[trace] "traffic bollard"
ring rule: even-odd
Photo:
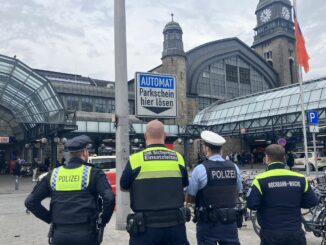
[[[15,183],[15,190],[19,190],[19,178],[20,177],[16,176]]]

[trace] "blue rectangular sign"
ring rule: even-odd
[[[310,125],[317,125],[318,123],[318,112],[316,111],[311,111],[313,110],[307,112],[308,114],[308,120]]]
[[[136,116],[141,117],[164,118],[176,118],[177,114],[178,101],[177,100],[177,89],[176,76],[167,74],[147,73],[136,72],[135,80],[136,86],[135,92],[136,104]]]
[[[175,80],[173,76],[152,75],[146,74],[140,74],[139,77],[139,86],[145,88],[149,88],[168,89],[174,89],[174,86]]]

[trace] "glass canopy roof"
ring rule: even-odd
[[[65,122],[65,112],[62,103],[53,89],[49,81],[36,73],[30,68],[15,58],[11,58],[6,56],[0,55],[0,105],[11,111],[15,116],[17,122],[22,123],[29,128],[31,128],[40,123],[61,124]]]
[[[301,111],[300,96],[300,88],[298,84],[288,86],[267,91],[231,100],[216,102],[198,113],[193,122],[195,124],[209,126],[243,121],[271,117],[278,115],[295,113]],[[326,78],[316,80],[303,83],[304,97],[304,106],[305,110],[310,110],[315,109],[326,108]]]

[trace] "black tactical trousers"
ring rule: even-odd
[[[90,227],[86,227],[82,228],[77,226],[77,229],[72,226],[59,226],[59,225],[55,227],[52,241],[52,245],[98,245],[97,238],[95,230]]]
[[[179,224],[181,225],[170,226],[172,227],[158,228],[151,228],[147,227],[145,232],[139,235],[134,236],[130,236],[130,240],[129,245],[184,245],[189,245],[186,234],[186,229],[184,224]]]
[[[196,233],[197,241],[197,245],[217,245],[215,244],[224,245],[240,245],[237,227],[235,222],[230,224],[222,224],[219,222],[211,223],[213,222],[198,222],[196,226],[197,234]]]
[[[281,231],[265,230],[261,230],[260,235],[261,241],[261,245],[307,245],[306,240],[304,232],[302,230],[298,231]]]

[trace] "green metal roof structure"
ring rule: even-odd
[[[239,135],[241,129],[245,129],[246,134],[255,133],[262,133],[275,130],[284,131],[297,128],[302,128],[300,96],[300,88],[298,83],[291,85],[243,97],[225,101],[221,101],[214,103],[197,114],[193,122],[194,125],[190,125],[189,128],[200,127],[200,126],[210,128],[224,135]],[[322,78],[316,80],[308,81],[303,84],[304,96],[304,106],[305,110],[317,110],[319,115],[319,125],[326,125],[326,78]]]
[[[53,88],[49,80],[41,76],[19,60],[18,59],[0,55],[0,107],[6,108],[1,111],[9,111],[14,115],[14,120],[5,118],[8,113],[2,113],[1,119],[6,121],[10,124],[18,124],[23,125],[24,130],[28,132],[33,130],[44,134],[44,125],[48,125],[48,128],[54,128],[54,125],[65,125],[67,122],[67,115],[62,102]],[[39,125],[43,125],[41,131]],[[36,137],[36,132],[34,134]]]

